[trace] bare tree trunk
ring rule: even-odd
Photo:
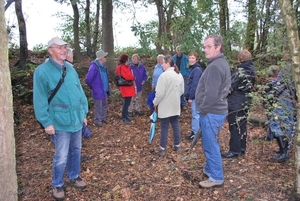
[[[251,52],[253,52],[254,48],[255,35],[255,31],[257,30],[256,10],[256,0],[249,0],[248,3],[248,22],[246,32],[246,39],[244,47],[250,51]]]
[[[226,0],[220,0],[219,3],[220,12],[219,13],[219,23],[221,36],[224,38],[226,38],[226,28],[227,24],[226,21]]]
[[[99,33],[99,24],[100,8],[100,0],[97,0],[96,9],[95,23],[95,27],[93,35],[93,55],[90,57],[95,58],[95,53],[97,50],[98,39]]]
[[[157,39],[155,43],[156,47],[158,53],[163,53],[162,46],[162,41],[164,41],[163,36],[162,38],[164,31],[165,33],[165,21],[163,5],[163,1],[161,0],[156,0],[155,3],[157,8],[158,16],[158,30]]]
[[[228,40],[228,36],[227,32],[229,29],[229,16],[228,1],[226,0],[221,0],[219,1],[220,5],[219,19],[219,23],[220,27],[222,37],[223,37],[227,46],[226,45],[226,50],[229,51],[231,50],[231,44],[229,38]]]
[[[114,48],[113,29],[113,23],[112,25],[113,19],[112,21],[113,13],[113,9],[112,0],[102,0],[102,47],[104,51],[108,52],[108,59],[107,64],[108,68],[114,69],[115,65],[114,58]]]
[[[166,40],[165,38],[164,48],[165,54],[169,54],[170,50],[172,51],[172,36],[171,32],[172,18],[174,12],[175,2],[174,0],[170,0],[169,4],[168,9],[166,12],[166,19],[165,28],[165,32]],[[182,45],[180,44],[175,44],[178,45]]]
[[[279,0],[279,2],[281,9],[282,14],[285,22],[287,33],[290,50],[291,56],[291,58],[294,64],[293,69],[293,76],[295,84],[297,95],[299,98],[300,96],[300,75],[299,77],[300,69],[300,54],[299,49],[300,45],[298,29],[295,13],[291,5],[291,1],[283,0]],[[297,181],[296,185],[297,189],[297,192],[300,193],[300,179],[299,175],[300,161],[300,136],[298,133],[300,130],[299,109],[296,109],[297,113],[298,119],[296,127],[297,135],[296,144],[295,142],[296,150],[296,155]],[[298,104],[300,102],[298,97]]]
[[[5,5],[5,12],[7,10],[12,3],[16,1],[17,0],[8,0]]]
[[[92,55],[93,57],[93,54],[91,42],[91,35],[90,18],[90,0],[86,0],[85,17],[86,30],[85,31],[86,44],[85,44],[87,51],[87,55],[91,57]]]
[[[19,67],[23,69],[24,69],[26,65],[26,61],[28,56],[28,47],[26,31],[26,25],[24,17],[22,11],[22,0],[16,0],[15,3],[15,9],[18,21],[19,28],[20,42],[20,54]]]
[[[80,51],[79,38],[79,12],[78,7],[76,2],[72,0],[70,0],[72,6],[74,17],[73,27],[74,37],[74,56],[77,61],[81,59]]]
[[[1,37],[0,44],[0,62],[1,66],[0,75],[0,89],[1,93],[0,100],[1,104],[0,109],[0,179],[0,187],[1,185],[0,196],[1,200],[18,201],[18,191],[16,169],[15,146],[14,130],[13,109],[12,95],[11,84],[11,79],[8,61],[8,48],[7,50],[8,43],[7,32],[5,23],[4,10],[4,6],[3,1],[0,5],[0,33]]]

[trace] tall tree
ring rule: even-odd
[[[16,1],[17,0],[8,0],[5,5],[5,12],[9,7],[10,5]]]
[[[95,23],[95,27],[93,35],[93,42],[92,47],[93,45],[93,52],[95,56],[95,51],[96,53],[98,45],[99,29],[99,24],[100,8],[100,0],[97,0],[96,3],[96,10]]]
[[[11,86],[11,79],[8,61],[8,48],[7,50],[8,43],[7,32],[5,24],[4,10],[4,6],[3,1],[0,5],[0,32],[1,36],[0,45],[0,62],[1,66],[0,75],[0,88],[1,94],[0,99],[1,103],[0,110],[0,178],[1,176],[0,184],[1,188],[0,193],[0,200],[6,200],[16,201],[18,200],[16,167],[15,148],[14,128],[13,111],[12,91]]]
[[[102,47],[104,51],[108,52],[108,57],[107,66],[112,68],[113,67],[115,66],[114,59],[114,48],[113,29],[113,23],[112,25],[113,19],[113,4],[112,0],[102,0]]]
[[[158,29],[157,38],[160,39],[162,39],[163,34],[165,31],[165,18],[164,14],[163,1],[161,0],[155,0],[156,8],[157,8],[158,18]],[[162,53],[163,53],[162,47],[162,43],[158,40],[155,43],[157,51],[157,52]]]
[[[85,33],[86,41],[85,39],[85,44],[88,56],[90,56],[90,58],[93,54],[91,40],[91,29],[90,24],[91,26],[90,19],[90,0],[86,0],[85,13],[85,22],[86,26]]]
[[[300,74],[299,76],[300,68],[300,51],[299,49],[300,45],[298,29],[296,17],[295,12],[292,7],[291,2],[292,1],[283,0],[279,0],[279,2],[283,18],[285,22],[287,33],[290,52],[291,58],[294,64],[293,65],[293,76],[296,88],[298,98],[299,96],[300,98]],[[297,169],[299,168],[300,152],[299,154],[300,146],[300,136],[298,133],[297,137],[297,141],[295,144],[297,149],[297,153],[296,157],[297,161]],[[296,176],[298,177],[297,182],[297,192],[300,193],[300,185],[299,174]],[[300,122],[298,119],[297,124],[297,129],[295,130],[299,131],[300,129]],[[297,115],[299,118],[299,110],[295,110],[297,111]],[[298,105],[299,103],[299,98],[298,100]]]
[[[248,20],[246,32],[246,38],[245,45],[244,45],[246,49],[247,49],[251,52],[253,52],[254,49],[255,35],[257,28],[256,10],[256,0],[249,0],[248,3]]]
[[[22,10],[22,0],[16,0],[15,3],[15,9],[18,21],[19,28],[19,32],[20,38],[19,36],[20,46],[20,54],[19,67],[23,69],[24,69],[26,65],[26,61],[28,56],[28,47],[27,38],[26,25]]]
[[[77,4],[77,0],[70,0],[72,6],[74,18],[73,28],[74,38],[74,47],[75,51],[74,52],[75,60],[80,60],[81,58],[80,50],[79,39],[79,10]]]

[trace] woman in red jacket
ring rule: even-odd
[[[128,115],[128,108],[130,104],[132,97],[136,96],[135,88],[134,84],[130,86],[120,86],[119,89],[124,100],[123,99],[122,117],[122,121],[126,124],[131,124]],[[118,59],[119,63],[116,68],[116,75],[121,75],[126,80],[130,81],[134,81],[136,79],[135,78],[128,64],[129,61],[128,56],[127,54],[121,54]]]

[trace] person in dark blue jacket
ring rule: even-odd
[[[230,148],[228,152],[222,154],[222,158],[233,158],[237,157],[241,154],[244,154],[246,150],[246,146],[247,130],[246,126],[247,122],[247,118],[252,99],[249,95],[252,92],[255,81],[255,77],[254,66],[251,53],[247,50],[242,50],[238,56],[238,60],[240,63],[237,67],[232,73],[231,80],[231,92],[228,97],[228,114],[227,118],[229,126],[230,134],[231,135],[229,144]]]
[[[199,129],[199,113],[196,109],[195,96],[195,92],[199,81],[202,74],[202,69],[198,62],[199,60],[199,56],[197,52],[191,52],[189,55],[189,67],[191,70],[188,79],[187,85],[187,89],[185,94],[185,98],[190,105],[191,103],[192,118],[191,127],[192,131],[190,135],[185,137],[188,140],[192,140]]]

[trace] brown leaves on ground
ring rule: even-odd
[[[173,136],[170,128],[166,156],[160,157],[153,150],[159,146],[160,125],[158,120],[155,137],[152,144],[148,143],[150,124],[148,114],[141,116],[136,116],[131,125],[124,125],[121,121],[120,115],[121,111],[121,99],[114,101],[110,101],[108,117],[109,123],[100,128],[93,125],[92,107],[89,119],[89,127],[93,133],[92,137],[88,139],[83,139],[82,155],[88,157],[88,161],[81,163],[81,176],[88,184],[87,188],[81,191],[65,185],[66,193],[66,200],[189,200],[271,200],[288,200],[289,196],[293,191],[296,178],[293,151],[291,150],[291,161],[282,164],[274,163],[269,160],[274,155],[273,150],[278,148],[275,143],[260,140],[267,132],[262,132],[262,128],[248,126],[249,133],[248,142],[248,147],[246,155],[235,159],[224,159],[223,163],[225,179],[224,187],[215,189],[199,189],[198,182],[207,178],[201,173],[205,159],[200,140],[196,145],[193,150],[189,150],[190,142],[183,138],[190,133],[191,112],[189,108],[181,113],[180,120],[182,139],[182,151],[178,154],[172,150]],[[15,127],[17,162],[17,169],[19,189],[19,200],[52,200],[51,174],[53,149],[50,137],[40,129],[33,115],[32,106],[28,105],[24,111],[26,111],[26,117],[21,125]],[[225,123],[220,134],[220,144],[223,151],[228,149],[229,134],[227,122]],[[148,111],[146,103],[143,110]]]

